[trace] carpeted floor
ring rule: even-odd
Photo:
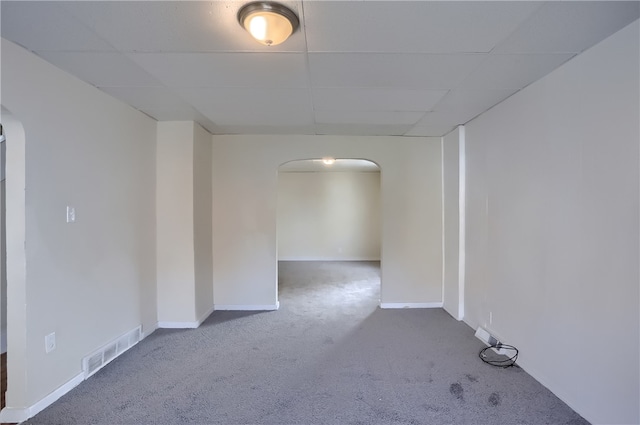
[[[485,364],[476,355],[483,346],[468,326],[453,319],[441,309],[379,310],[379,264],[369,262],[331,263],[283,262],[279,267],[280,310],[272,312],[214,312],[198,330],[158,330],[58,401],[26,423],[31,424],[160,424],[461,424],[583,424],[587,422],[520,368],[498,369]]]

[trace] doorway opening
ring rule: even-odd
[[[376,309],[380,303],[382,250],[381,183],[381,171],[379,166],[371,161],[363,159],[348,159],[319,158],[287,162],[279,167],[278,174],[277,227],[278,302],[281,307],[293,308],[305,314],[325,315],[334,308],[345,309]]]

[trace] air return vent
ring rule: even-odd
[[[140,341],[141,335],[141,327],[139,326],[116,339],[116,340],[110,342],[83,359],[82,364],[85,375],[85,379],[91,376],[111,361]]]

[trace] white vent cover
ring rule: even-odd
[[[111,361],[139,342],[141,337],[141,326],[138,327],[121,336],[115,340],[110,342],[84,358],[82,359],[83,370],[85,374],[85,379],[91,376]]]

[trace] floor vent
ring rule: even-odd
[[[139,342],[141,337],[141,327],[139,326],[116,339],[116,340],[110,342],[83,359],[82,364],[86,379],[94,374],[103,367],[118,356]]]

